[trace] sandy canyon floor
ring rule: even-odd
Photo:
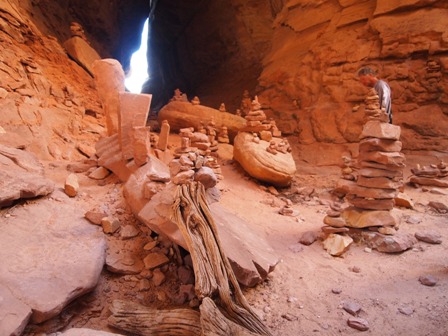
[[[244,288],[244,293],[250,304],[274,334],[284,336],[307,335],[351,335],[361,333],[346,324],[351,315],[342,308],[344,304],[351,303],[359,304],[362,309],[358,316],[368,320],[369,330],[363,334],[378,335],[448,335],[448,215],[437,213],[428,206],[428,201],[435,200],[448,204],[448,196],[436,194],[406,185],[405,192],[415,203],[414,209],[396,208],[402,220],[398,231],[413,233],[424,230],[434,230],[442,235],[442,244],[434,245],[420,242],[412,249],[399,254],[387,254],[368,250],[363,242],[354,243],[342,257],[332,257],[323,248],[321,240],[305,247],[297,242],[305,231],[320,232],[331,191],[340,175],[339,167],[317,167],[297,160],[298,170],[292,187],[287,190],[279,190],[280,195],[274,195],[256,181],[246,175],[236,162],[229,160],[221,162],[224,178],[218,185],[222,195],[220,202],[227,208],[248,222],[256,232],[265,237],[281,261],[265,281],[254,288]],[[157,288],[152,288],[143,293],[138,287],[139,276],[115,275],[104,269],[98,285],[93,292],[77,299],[58,316],[40,325],[29,325],[24,335],[35,335],[50,334],[73,327],[82,327],[127,334],[107,326],[107,318],[110,314],[108,307],[114,299],[120,298],[160,308],[170,307],[170,279]],[[106,206],[119,209],[120,220],[140,225],[130,214],[121,193],[121,184],[111,176],[102,184],[81,175],[80,183],[82,192],[76,197],[81,209],[88,210],[96,206]],[[301,187],[312,187],[314,193],[295,202],[292,207],[300,213],[297,217],[282,216],[277,212],[285,203],[282,199],[282,192]],[[67,163],[47,163],[47,176],[52,177],[61,187],[67,173],[65,167]],[[408,169],[418,163],[425,164],[436,163],[440,157],[426,153],[423,155],[407,155]],[[433,275],[438,281],[435,287],[423,286],[419,281],[421,275]],[[109,236],[109,240],[117,237]],[[145,234],[143,227],[141,235]]]

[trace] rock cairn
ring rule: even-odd
[[[211,155],[211,145],[209,135],[199,132],[194,132],[194,128],[185,128],[180,130],[181,142],[181,146],[174,151],[174,159],[169,163],[170,173],[173,183],[178,184],[184,184],[194,180],[202,182],[206,188],[210,188],[216,185],[218,179],[222,179],[222,172],[216,158]]]
[[[228,128],[226,126],[222,126],[218,135],[218,143],[230,143],[230,141],[228,133]]]
[[[412,185],[419,186],[421,185],[426,186],[432,186],[437,187],[448,188],[448,168],[445,162],[441,161],[437,164],[432,164],[428,166],[422,166],[418,165],[414,168],[411,169],[412,175],[409,180]]]
[[[243,96],[240,107],[240,115],[244,116],[243,117],[248,114],[251,110],[251,105],[252,103],[250,95],[248,90],[244,90],[243,92]]]
[[[397,195],[399,190],[403,185],[403,169],[405,165],[405,158],[401,152],[402,144],[399,140],[401,131],[400,127],[387,123],[388,117],[384,110],[379,107],[379,98],[374,89],[371,89],[366,99],[366,116],[367,122],[364,127],[360,137],[359,154],[358,163],[360,167],[359,175],[356,181],[356,186],[353,187],[348,196],[348,201],[358,208],[369,210],[391,210],[394,205],[394,199]]]
[[[276,127],[276,123],[273,119],[268,120],[265,113],[262,109],[257,96],[252,102],[250,111],[247,112],[244,118],[246,119],[246,126],[239,131],[253,133],[254,139],[253,141],[259,143],[259,139],[266,141],[270,143],[266,150],[274,155],[278,152],[286,153],[291,151],[291,147],[286,139],[278,139],[274,140],[273,138],[281,138],[281,131]]]
[[[332,204],[323,222],[329,226],[321,228],[325,233],[334,234],[349,232],[351,228],[357,228],[376,227],[378,231],[387,234],[393,234],[398,224],[390,212],[394,207],[395,199],[403,185],[403,169],[405,165],[405,158],[401,152],[402,144],[399,140],[401,128],[388,123],[387,113],[379,107],[379,98],[376,92],[372,87],[365,100],[366,109],[366,122],[360,137],[359,154],[357,166],[360,169],[355,171],[351,158],[344,158],[343,178],[355,182],[350,182],[346,199],[353,205],[343,209],[341,204]]]

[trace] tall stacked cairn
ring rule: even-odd
[[[360,137],[358,164],[359,169],[354,176],[354,181],[350,185],[345,199],[352,205],[344,209],[337,205],[332,205],[332,209],[328,211],[323,222],[329,226],[321,228],[324,232],[333,234],[337,233],[350,232],[349,228],[361,228],[372,227],[371,229],[387,234],[393,234],[398,224],[390,212],[394,206],[394,200],[403,185],[403,169],[405,165],[405,158],[401,152],[402,144],[399,140],[401,131],[400,127],[388,123],[388,117],[384,109],[379,107],[379,98],[376,92],[372,87],[365,100],[365,116],[366,122]]]

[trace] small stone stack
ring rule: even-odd
[[[246,113],[245,119],[247,120],[245,127],[239,130],[239,131],[252,133],[261,139],[268,142],[272,142],[273,137],[281,138],[281,131],[277,128],[276,123],[273,119],[268,120],[264,112],[261,108],[261,105],[258,100],[256,96],[251,105],[251,110]],[[277,140],[275,143],[279,143]]]
[[[216,124],[213,118],[209,121],[209,122],[207,126],[205,127],[207,136],[208,136],[210,144],[210,150],[212,153],[216,153],[218,149],[218,142],[216,139],[217,133],[216,128]]]
[[[369,91],[368,95],[365,100],[365,121],[378,121],[388,123],[389,119],[385,111],[385,110],[380,108],[379,99],[379,97],[377,93],[373,87]]]
[[[437,164],[432,164],[428,166],[423,166],[417,165],[417,167],[411,169],[413,176],[410,177],[410,183],[417,186],[423,185],[426,186],[432,186],[437,187],[448,188],[448,168],[445,162],[441,161]]]
[[[198,132],[194,132],[194,128],[185,128],[180,130],[181,142],[181,147],[174,150],[174,159],[169,163],[170,173],[173,183],[178,184],[184,184],[190,181],[195,180],[202,182],[207,189],[216,185],[218,179],[222,179],[222,175],[220,167],[215,158],[211,156],[209,137],[205,134]]]
[[[230,141],[228,133],[228,128],[226,126],[222,126],[218,135],[218,143],[230,143]]]
[[[348,180],[351,181],[355,181],[357,178],[357,173],[356,173],[352,158],[347,156],[342,156],[343,164],[341,170],[342,175],[342,179]]]
[[[246,113],[245,119],[247,120],[246,125],[247,126],[239,131],[250,132],[254,132],[258,133],[262,131],[268,131],[271,127],[270,123],[266,123],[267,118],[264,112],[261,108],[261,104],[258,102],[258,98],[256,96],[252,103],[251,110]]]

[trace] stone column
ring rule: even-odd
[[[150,127],[141,126],[133,127],[133,153],[134,161],[137,166],[142,166],[148,162],[148,156],[150,152],[150,141],[149,139]]]
[[[133,143],[133,127],[144,127],[146,124],[149,112],[152,95],[146,94],[136,94],[127,92],[123,92],[119,94],[120,105],[119,124],[118,134],[123,157],[126,160],[132,159],[134,154]]]
[[[170,126],[167,120],[163,120],[161,127],[161,129],[157,146],[158,149],[164,151],[167,149],[169,135],[170,133]]]
[[[107,132],[109,136],[118,132],[118,122],[120,106],[119,99],[119,93],[125,91],[125,87],[124,83],[125,75],[121,65],[116,59],[103,59],[94,61],[92,65],[93,74],[94,74],[96,88],[103,105],[104,112],[105,112]]]

